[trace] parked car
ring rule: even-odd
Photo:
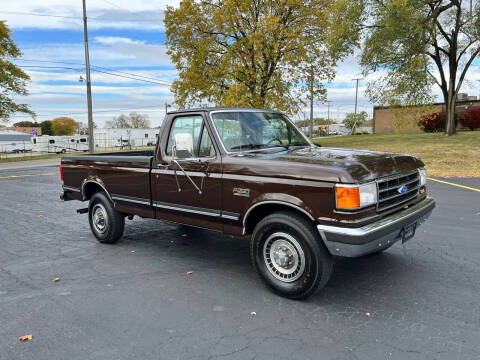
[[[325,285],[330,277],[333,265],[332,256],[356,257],[383,251],[398,241],[405,242],[413,237],[418,227],[432,213],[435,203],[426,193],[426,172],[422,161],[411,155],[318,147],[310,142],[284,114],[270,110],[205,108],[169,112],[160,131],[160,138],[154,151],[129,152],[108,154],[63,156],[60,169],[63,186],[62,200],[89,201],[88,208],[80,208],[79,213],[87,213],[92,233],[102,243],[114,243],[122,237],[126,217],[138,216],[163,220],[214,230],[250,241],[252,263],[266,284],[280,295],[295,299],[306,298]]]

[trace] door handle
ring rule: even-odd
[[[169,164],[159,164],[157,165],[158,169],[163,170],[168,170],[169,166]]]

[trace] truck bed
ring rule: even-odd
[[[153,211],[151,205],[151,167],[154,151],[119,152],[64,156],[61,161],[64,177],[64,186],[73,191],[69,198],[81,200],[88,197],[89,192],[100,186],[111,196],[117,210],[127,213],[134,213],[145,216],[152,217]]]
[[[146,162],[150,162],[150,160],[154,154],[154,150],[145,150],[143,151],[133,151],[117,152],[94,154],[70,155],[62,157],[62,164],[65,163],[73,161],[115,161],[113,162],[121,161]]]

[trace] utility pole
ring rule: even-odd
[[[313,64],[310,68],[309,80],[310,100],[310,139],[314,140],[313,139],[313,113],[314,93],[314,71]]]
[[[88,132],[89,152],[94,154],[94,146],[93,127],[92,104],[91,88],[89,56],[88,39],[87,19],[86,12],[86,0],[82,0],[83,2],[83,11],[84,33],[85,60],[86,74],[87,95],[88,125]]]
[[[352,80],[355,80],[356,82],[356,87],[355,104],[355,109],[354,114],[355,114],[353,127],[352,128],[352,133],[356,132],[355,131],[355,129],[357,122],[357,113],[358,95],[358,90],[360,78],[356,78]]]
[[[330,132],[329,133],[330,117],[330,107],[331,101],[327,101],[328,110],[327,115],[327,136],[328,136]]]
[[[357,114],[358,95],[358,90],[360,78],[354,78],[356,79],[352,79],[356,81],[356,87],[355,104],[355,112],[353,113]]]

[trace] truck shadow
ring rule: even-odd
[[[148,221],[148,225],[143,220],[141,224],[127,229],[123,243],[136,247],[147,247],[152,255],[164,261],[170,259],[174,263],[180,261],[190,264],[194,267],[228,273],[230,278],[240,284],[247,279],[256,279],[257,277],[250,263],[249,248],[249,241],[226,236],[220,233],[186,226],[154,221]],[[359,258],[348,258],[334,257],[334,266],[332,276],[326,287],[307,301],[319,304],[333,302],[339,305],[354,303],[357,296],[364,300],[366,304],[371,302],[363,297],[368,293],[370,297],[398,297],[402,291],[397,285],[414,281],[418,270],[411,266],[411,258],[392,248],[383,253]],[[258,290],[268,292],[267,288],[263,288],[259,280],[254,286],[259,286]]]

